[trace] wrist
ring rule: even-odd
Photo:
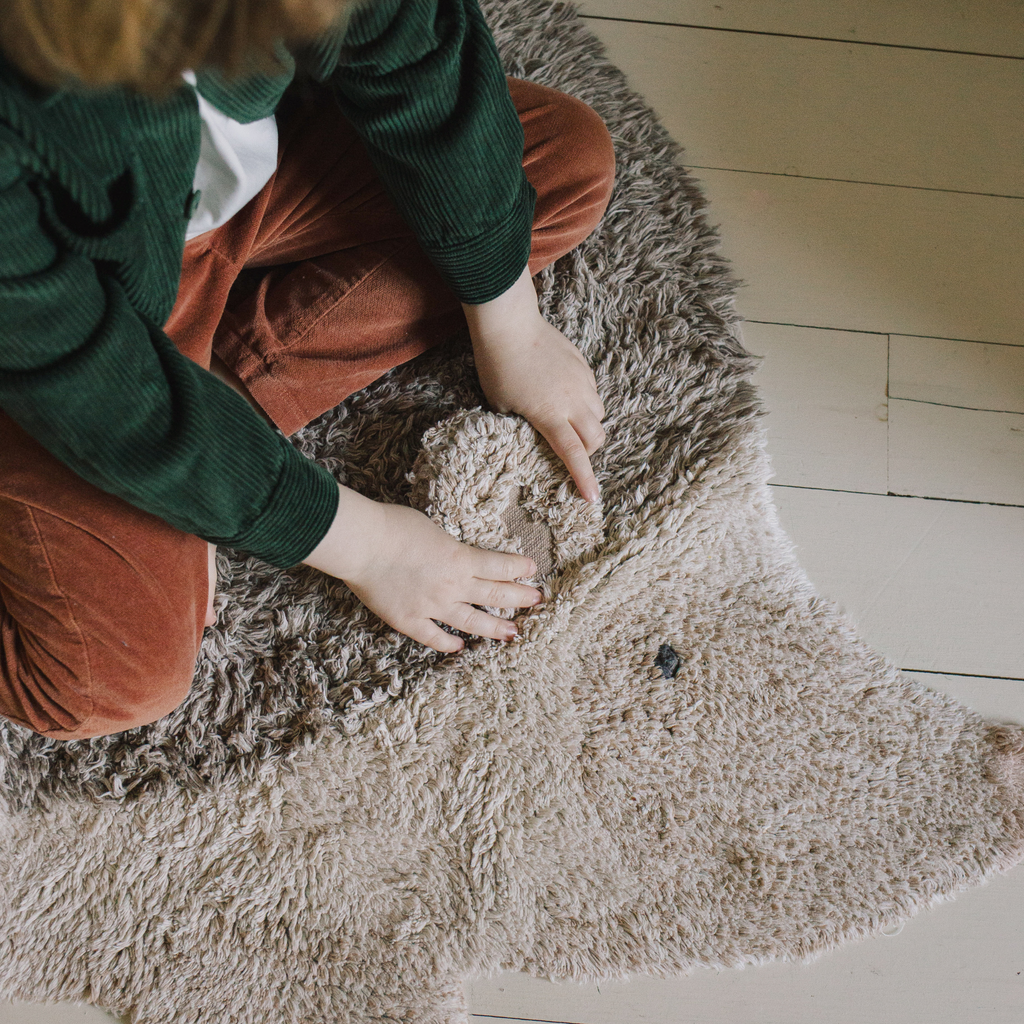
[[[541,319],[536,292],[528,265],[509,289],[494,299],[482,304],[462,304],[474,346],[494,336],[507,333],[510,327],[520,328],[535,319]]]
[[[339,500],[336,514],[326,534],[303,562],[341,580],[353,579],[363,572],[382,542],[382,505],[345,486],[339,485]]]

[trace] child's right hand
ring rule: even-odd
[[[451,653],[462,649],[464,641],[444,631],[433,620],[438,620],[467,633],[497,639],[510,639],[518,633],[514,624],[472,606],[481,605],[506,608],[535,606],[542,599],[538,589],[511,581],[531,576],[537,569],[531,559],[520,555],[488,551],[458,542],[423,514],[409,507],[375,502],[341,486],[338,512],[326,536],[304,562],[344,581],[364,604],[400,632],[436,650]]]

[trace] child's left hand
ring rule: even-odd
[[[479,381],[489,402],[498,412],[515,412],[524,416],[547,440],[558,457],[562,459],[583,496],[590,501],[599,501],[600,491],[589,458],[603,443],[606,435],[601,425],[605,412],[596,388],[595,375],[578,349],[539,313],[533,282],[527,269],[512,287],[496,299],[480,305],[463,305],[470,329]]]

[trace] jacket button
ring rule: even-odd
[[[201,190],[192,190],[189,194],[186,200],[184,211],[185,220],[188,220],[192,218],[199,206],[201,200],[202,194]]]

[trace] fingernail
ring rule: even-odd
[[[510,640],[518,636],[518,630],[513,627],[505,630],[505,639]]]

